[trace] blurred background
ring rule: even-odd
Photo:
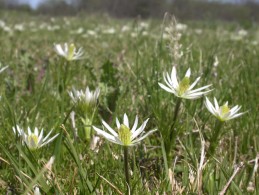
[[[21,10],[35,13],[36,14],[61,15],[75,15],[83,13],[94,14],[101,14],[106,13],[114,17],[127,18],[133,17],[150,18],[162,18],[165,12],[168,12],[183,20],[210,20],[243,21],[258,22],[259,20],[259,0],[129,0],[57,0],[0,0],[0,9],[10,9]]]

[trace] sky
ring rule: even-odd
[[[31,8],[35,9],[43,2],[45,1],[43,0],[20,0],[18,1],[22,4],[29,4]]]

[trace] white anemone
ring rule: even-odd
[[[54,49],[58,55],[62,56],[68,60],[69,61],[82,59],[84,57],[82,57],[84,53],[82,48],[79,48],[78,51],[73,43],[72,42],[69,46],[67,43],[65,43],[63,48],[61,44],[54,44]]]
[[[173,66],[172,71],[170,76],[167,72],[163,74],[164,80],[166,84],[167,85],[161,84],[163,83],[158,83],[161,88],[170,93],[172,93],[178,97],[186,99],[196,99],[208,93],[213,90],[204,90],[210,87],[212,85],[207,85],[193,90],[193,89],[196,85],[200,79],[200,77],[198,77],[190,86],[190,81],[191,69],[189,68],[186,73],[184,78],[179,82],[178,81],[175,66],[174,68]]]
[[[22,137],[22,139],[23,143],[27,143],[26,144],[30,149],[34,150],[39,148],[49,143],[55,139],[59,134],[57,134],[51,138],[49,139],[48,139],[52,131],[51,131],[46,135],[48,136],[43,137],[43,128],[40,133],[37,127],[34,129],[34,133],[33,131],[32,133],[30,127],[28,127],[28,134],[25,133],[23,129],[21,129],[18,125],[15,127],[13,127],[13,130],[15,134],[18,133],[18,135]]]
[[[209,111],[210,112],[215,116],[221,121],[225,121],[233,119],[238,117],[246,113],[247,112],[239,113],[238,112],[241,108],[241,106],[235,105],[231,110],[228,106],[228,102],[227,101],[224,105],[220,106],[219,105],[215,97],[214,98],[214,107],[213,104],[209,101],[210,100],[206,97],[205,105]]]
[[[135,121],[131,129],[130,130],[128,117],[125,113],[124,116],[122,125],[116,117],[117,132],[109,126],[105,121],[102,121],[103,126],[110,132],[108,133],[94,126],[93,127],[93,128],[96,132],[104,137],[108,140],[114,143],[125,146],[131,146],[135,145],[152,133],[156,131],[156,129],[143,134],[138,138],[137,138],[144,130],[149,119],[145,120],[143,124],[138,128],[137,129],[138,122],[138,118],[136,115]]]
[[[98,88],[94,91],[90,91],[89,87],[87,87],[85,91],[85,92],[82,90],[77,90],[73,89],[73,90],[69,92],[69,95],[74,103],[83,102],[90,105],[95,105],[99,96],[100,92],[100,89]]]

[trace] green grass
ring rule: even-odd
[[[50,18],[45,16],[34,16],[13,12],[2,12],[1,17],[13,32],[7,32],[0,28],[0,63],[9,66],[0,76],[1,81],[0,90],[1,95],[0,120],[0,193],[4,194],[8,191],[18,194],[32,192],[33,186],[38,185],[42,194],[117,194],[126,192],[123,158],[123,147],[113,144],[101,137],[95,150],[90,149],[90,141],[85,140],[84,127],[77,112],[75,116],[79,139],[75,141],[70,115],[71,111],[76,110],[67,92],[73,88],[84,89],[88,86],[93,90],[99,87],[101,91],[94,125],[101,128],[101,118],[115,128],[115,117],[121,119],[124,113],[128,114],[131,126],[137,114],[141,122],[150,117],[146,131],[157,128],[156,132],[129,150],[131,194],[161,194],[165,192],[169,194],[217,194],[227,187],[227,194],[259,194],[258,169],[259,132],[258,128],[259,84],[259,24],[247,29],[248,35],[238,40],[232,39],[242,27],[235,23],[220,23],[186,22],[188,28],[183,32],[180,40],[184,54],[178,61],[174,60],[171,55],[172,51],[168,48],[169,40],[161,38],[165,27],[170,25],[170,20],[160,21],[120,20],[102,16],[87,16]],[[241,111],[249,111],[240,118],[227,121],[222,128],[222,134],[217,145],[216,153],[212,157],[207,154],[216,119],[205,107],[203,98],[195,100],[183,100],[180,108],[180,112],[175,125],[178,135],[167,160],[163,145],[166,142],[172,120],[177,97],[165,91],[158,86],[158,82],[163,82],[163,72],[170,72],[174,63],[178,63],[177,72],[181,79],[189,67],[192,69],[191,82],[197,77],[202,75],[198,86],[213,84],[214,89],[208,96],[210,100],[215,96],[221,104],[229,101],[230,106],[242,105]],[[31,151],[26,145],[22,145],[20,138],[13,133],[12,128],[17,124],[25,129],[37,127],[45,129],[44,136],[53,128],[53,134],[61,134],[54,141],[36,151]],[[53,43],[75,43],[76,47],[83,47],[86,55],[85,59],[68,63],[68,70],[66,74],[64,67],[67,62],[53,51]],[[54,154],[55,160],[50,173],[44,166]],[[23,31],[15,31],[15,25],[22,22],[24,27]],[[115,29],[115,34],[106,34],[102,32],[111,28]],[[216,55],[219,60],[218,67],[213,66]],[[201,152],[205,152],[205,159],[201,165]],[[129,27],[128,31],[120,32],[124,25]],[[87,30],[93,30],[97,35],[87,34]],[[141,22],[149,23],[148,27],[141,27]],[[82,33],[75,32],[80,28],[84,29]]]

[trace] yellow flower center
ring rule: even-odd
[[[36,134],[30,134],[32,135],[28,136],[28,147],[32,149],[36,149],[38,146],[38,136],[34,135]]]
[[[74,55],[75,50],[75,46],[73,43],[69,45],[68,54],[67,58],[68,60],[72,60],[72,59]]]
[[[126,146],[131,144],[131,139],[132,133],[128,127],[123,124],[122,124],[119,129],[118,131],[118,135],[121,142]]]
[[[230,110],[227,104],[224,105],[220,107],[220,112],[222,116],[223,116],[229,113]]]
[[[190,81],[189,77],[184,77],[183,79],[179,84],[179,90],[178,88],[179,92],[178,92],[180,96],[184,94],[188,89],[190,86]]]

